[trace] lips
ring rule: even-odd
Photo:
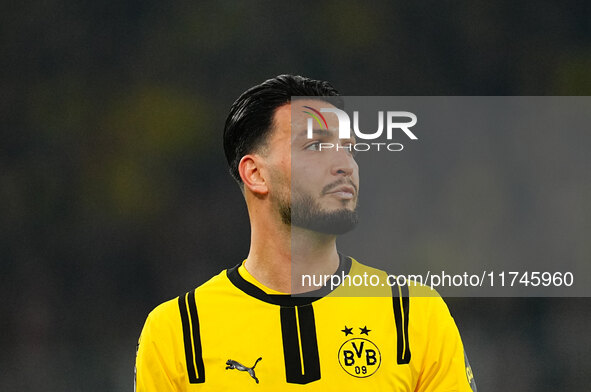
[[[342,185],[326,193],[345,199],[351,199],[355,196],[355,191],[354,187],[346,185]]]

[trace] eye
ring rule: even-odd
[[[320,151],[320,142],[313,142],[305,147],[305,150],[314,151]]]

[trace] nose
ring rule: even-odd
[[[349,150],[343,149],[344,150],[333,151],[331,155],[331,174],[337,176],[343,176],[348,177],[352,176],[357,167],[357,163]]]

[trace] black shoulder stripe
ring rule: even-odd
[[[280,307],[280,315],[284,355],[284,359],[287,383],[298,384],[307,384],[321,379],[319,355],[313,306],[309,305],[294,307]]]
[[[194,383],[197,379],[196,372],[193,359],[193,353],[191,341],[190,321],[188,315],[185,298],[186,298],[186,294],[179,296],[179,307],[182,324],[184,345],[186,362],[187,367],[187,371],[190,383]]]
[[[195,362],[197,367],[197,371],[198,377],[196,383],[202,383],[205,381],[204,366],[202,352],[202,348],[200,336],[200,326],[195,299],[195,292],[188,292],[188,301],[190,316],[192,321],[193,329],[193,339],[195,358]]]
[[[195,292],[192,291],[178,297],[179,307],[182,325],[185,354],[188,378],[190,383],[203,383],[205,380],[204,368],[200,335],[199,320],[195,300]],[[188,303],[188,312],[187,310]]]
[[[408,329],[409,321],[409,293],[407,285],[399,286],[395,284],[392,288],[392,295],[394,316],[397,333],[397,364],[409,364],[411,357],[411,353],[409,343]]]

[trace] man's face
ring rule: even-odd
[[[354,143],[353,139],[338,139],[338,120],[334,114],[325,113],[326,124],[322,120],[319,125],[314,119],[312,139],[308,138],[308,120],[313,112],[310,108],[317,110],[333,106],[325,102],[317,100],[296,100],[277,109],[275,113],[275,129],[271,135],[269,145],[271,162],[270,195],[282,217],[284,223],[328,234],[342,234],[352,229],[357,223],[357,206],[359,183],[358,165],[350,151],[346,147]]]

